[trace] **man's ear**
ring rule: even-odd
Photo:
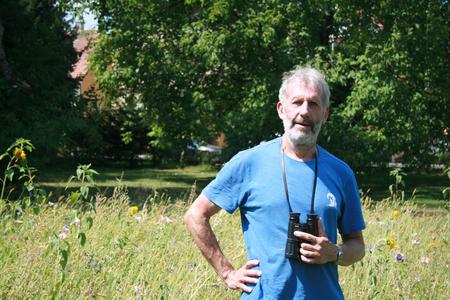
[[[324,112],[323,119],[324,124],[328,119],[330,111],[330,108],[328,107],[326,107]]]
[[[277,103],[277,111],[280,118],[281,119],[283,119],[284,112],[284,108],[283,104],[281,100],[280,99]]]

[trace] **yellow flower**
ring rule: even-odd
[[[16,147],[14,151],[14,155],[16,159],[20,159],[23,151],[19,148]]]
[[[130,207],[129,211],[132,216],[135,216],[133,215],[137,214],[138,210],[138,207],[137,206],[134,206]]]
[[[391,238],[388,238],[386,241],[386,243],[388,247],[390,250],[394,248],[395,246],[395,240]]]
[[[400,211],[396,210],[395,209],[392,213],[392,215],[395,219],[396,218],[400,216]]]
[[[432,249],[436,249],[437,248],[437,244],[435,242],[431,242],[428,244],[428,248]]]
[[[27,155],[25,151],[22,151],[20,155],[20,157],[23,161],[24,160],[27,158]]]

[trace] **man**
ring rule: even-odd
[[[322,74],[316,70],[308,68],[299,68],[284,75],[277,105],[278,116],[282,119],[285,131],[283,136],[239,153],[230,160],[190,207],[185,216],[185,221],[197,245],[205,257],[229,288],[243,290],[242,299],[344,299],[338,280],[337,265],[350,265],[364,257],[364,243],[361,231],[365,228],[356,181],[352,170],[343,162],[316,144],[319,132],[329,113],[329,88]],[[222,208],[232,214],[238,207],[240,211],[245,243],[249,261],[243,266],[235,270],[232,264],[223,254],[208,220]],[[299,231],[293,232],[296,237],[305,241],[298,248],[300,259],[286,258],[285,253],[290,212],[300,212],[300,223],[305,223],[307,214],[311,212],[311,207],[319,217],[317,236]],[[338,229],[342,237],[343,245],[336,245]]]

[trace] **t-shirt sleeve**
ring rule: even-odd
[[[362,211],[359,193],[357,184],[356,179],[353,172],[350,169],[346,182],[343,187],[344,189],[344,204],[341,208],[341,218],[339,222],[339,231],[341,235],[346,234],[353,233],[361,231],[366,227],[363,216]]]
[[[202,193],[211,201],[229,213],[232,213],[239,207],[243,200],[245,192],[245,186],[246,169],[245,162],[243,158],[244,156],[241,152],[236,155],[228,162],[224,166],[213,181],[212,181],[203,189]]]

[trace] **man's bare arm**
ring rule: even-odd
[[[338,257],[339,248],[329,240],[324,231],[321,220],[319,220],[319,235],[317,237],[307,233],[299,231],[295,231],[293,234],[301,239],[309,241],[309,243],[302,243],[300,250],[302,261],[313,264],[322,264],[330,262],[336,262]],[[348,234],[342,236],[343,243],[342,243],[341,248],[343,253],[342,257],[339,261],[339,265],[346,266],[350,265],[362,259],[365,254],[365,247],[362,232],[356,232]]]
[[[365,255],[365,246],[362,232],[358,232],[349,234],[342,236],[343,243],[341,244],[343,254],[343,258],[339,264],[343,266],[348,266],[362,259]]]
[[[251,269],[260,263],[255,260],[248,261],[244,266],[237,270],[233,266],[229,260],[225,257],[220,247],[216,237],[212,229],[209,221],[212,216],[218,212],[221,208],[216,205],[202,193],[194,202],[185,214],[184,219],[187,226],[192,236],[194,241],[203,255],[215,270],[220,277],[222,278],[229,288],[236,289],[241,289],[247,292],[251,292],[251,288],[245,285],[245,283],[256,283],[258,278],[262,273],[257,270]]]

